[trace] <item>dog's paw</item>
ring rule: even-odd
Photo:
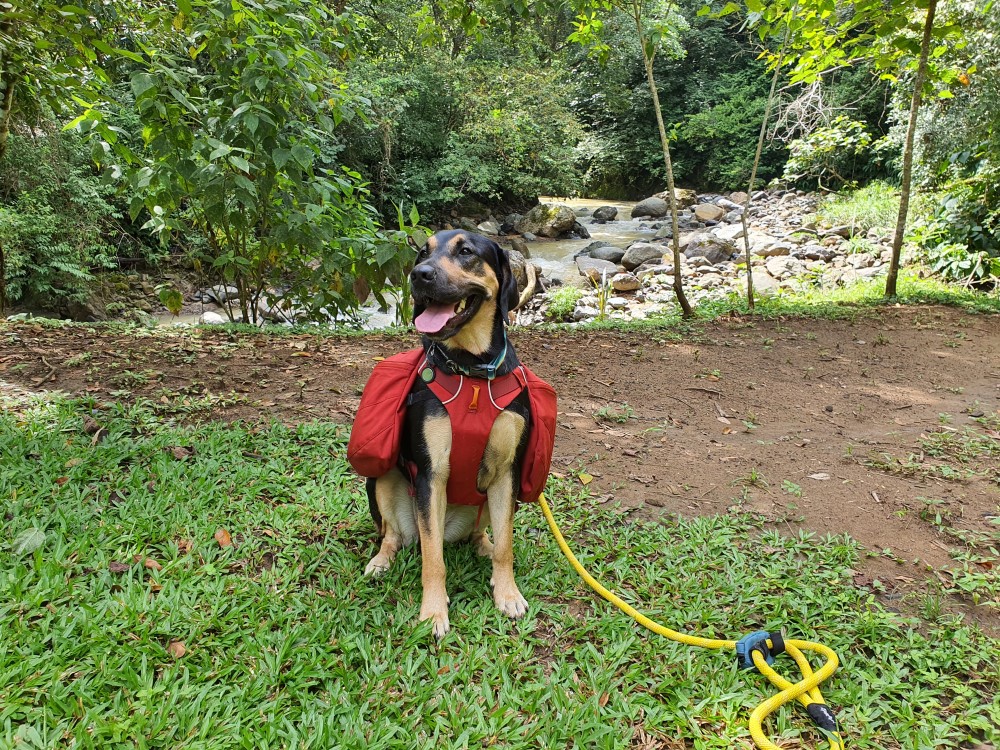
[[[443,608],[437,607],[432,607],[425,604],[421,607],[419,621],[431,620],[433,625],[432,630],[435,640],[441,640],[450,629],[450,625],[447,606]]]
[[[367,577],[379,577],[388,571],[391,565],[392,560],[380,554],[370,560],[365,569],[364,574]]]
[[[503,591],[499,589],[494,589],[494,598],[496,606],[506,615],[514,619],[519,619],[525,615],[528,609],[528,603],[515,585],[509,589]]]
[[[492,558],[494,549],[494,546],[487,534],[483,533],[476,537],[473,538],[473,544],[477,555],[481,557]]]

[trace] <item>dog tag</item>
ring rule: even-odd
[[[422,370],[420,374],[421,379],[426,383],[434,382],[435,376],[435,372],[433,368],[427,367]]]

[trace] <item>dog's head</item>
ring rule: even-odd
[[[441,341],[451,338],[468,326],[483,330],[491,330],[498,315],[503,323],[518,301],[517,286],[512,274],[507,252],[495,242],[483,236],[465,231],[440,231],[431,236],[419,253],[410,276],[414,307],[414,322],[418,331],[431,339]]]

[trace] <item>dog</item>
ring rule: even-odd
[[[525,385],[509,402],[496,409],[495,384],[513,379],[506,376],[525,371],[505,333],[508,315],[518,304],[519,296],[506,251],[489,238],[456,229],[435,233],[419,251],[410,276],[416,329],[422,334],[424,366],[409,395],[399,447],[400,464],[380,477],[368,479],[366,487],[373,520],[382,533],[381,546],[364,571],[368,577],[386,573],[400,549],[419,540],[422,557],[422,600],[418,619],[431,621],[434,638],[441,639],[450,629],[443,544],[469,540],[479,555],[492,559],[491,583],[495,605],[509,618],[522,618],[529,608],[515,581],[513,565],[513,525],[521,473],[532,419],[528,390]],[[468,392],[475,375],[487,375],[482,395],[476,387],[470,408],[496,412],[478,464],[458,456],[467,438],[456,436],[448,409],[432,389],[449,377]],[[463,470],[473,478],[475,492],[452,487]],[[466,505],[470,498],[454,496],[462,492],[484,498]]]

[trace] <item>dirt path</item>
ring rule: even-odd
[[[569,477],[583,471],[594,478],[589,488],[612,508],[650,518],[661,514],[708,515],[739,507],[782,529],[851,535],[869,551],[855,579],[859,586],[871,586],[892,605],[916,612],[957,611],[1000,633],[1000,599],[994,562],[1000,526],[1000,329],[995,318],[944,308],[891,308],[850,321],[733,319],[700,326],[682,342],[674,332],[632,334],[519,331],[512,335],[522,359],[558,389],[561,409],[554,470]],[[142,337],[111,330],[21,324],[0,326],[0,379],[21,387],[92,395],[101,400],[147,397],[166,410],[193,418],[306,420],[314,418],[350,422],[362,387],[376,359],[416,343],[391,337],[237,336],[219,332],[162,330]],[[991,606],[974,606],[973,594]]]

